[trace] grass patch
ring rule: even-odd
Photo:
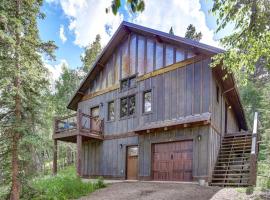
[[[87,195],[92,192],[100,188],[106,187],[102,179],[98,179],[98,181],[93,183],[94,182],[83,182],[80,178],[76,176],[75,167],[70,167],[64,170],[63,170],[56,176],[49,176],[41,177],[37,178],[32,181],[31,187],[25,187],[23,194],[22,199],[45,200],[58,200],[75,199]]]

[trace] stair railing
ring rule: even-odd
[[[250,163],[250,173],[249,184],[255,186],[256,184],[257,165],[258,149],[259,151],[258,144],[258,135],[257,131],[258,127],[258,114],[259,113],[255,112],[254,117],[253,127],[252,138],[251,148]]]

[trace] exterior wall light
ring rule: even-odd
[[[121,150],[123,148],[123,144],[122,144],[119,145]]]
[[[198,141],[201,141],[201,137],[203,136],[199,135],[197,137]]]

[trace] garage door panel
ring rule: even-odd
[[[193,141],[179,141],[175,142],[156,144],[153,145],[153,168],[152,166],[154,180],[163,180],[184,181],[192,181],[192,158],[193,152],[192,154]]]

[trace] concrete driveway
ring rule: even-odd
[[[86,197],[81,198],[81,200],[208,200],[212,198],[221,188],[215,187],[203,187],[196,184],[188,183],[168,183],[146,182],[123,182],[117,183],[110,184],[105,188],[97,191],[93,193]]]

